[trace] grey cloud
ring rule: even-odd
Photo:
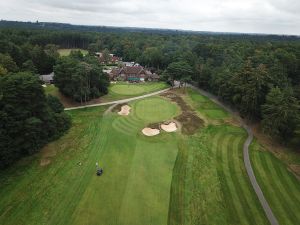
[[[187,0],[183,1],[179,0],[74,0],[70,1],[54,0],[9,0],[11,1],[0,0],[0,15],[1,19],[19,20],[35,20],[74,23],[74,24],[97,25],[130,26],[184,29],[238,32],[255,32],[287,34],[300,34],[300,0],[294,0],[204,0]]]

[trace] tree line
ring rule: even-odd
[[[182,84],[192,81],[196,82],[198,86],[215,94],[239,110],[242,116],[250,120],[261,122],[264,131],[284,143],[296,146],[300,145],[300,41],[299,37],[234,35],[182,33],[136,32],[84,32],[73,30],[29,29],[8,27],[0,29],[0,74],[1,78],[0,103],[0,110],[3,115],[1,123],[1,154],[5,148],[13,152],[22,141],[17,141],[18,145],[5,140],[13,140],[15,135],[25,138],[21,133],[21,127],[31,127],[33,123],[40,129],[43,123],[47,125],[46,118],[51,117],[51,107],[47,96],[40,94],[35,97],[28,95],[20,97],[21,86],[32,88],[39,93],[38,89],[31,85],[39,83],[36,74],[43,74],[55,71],[55,78],[56,84],[62,93],[80,102],[84,102],[101,95],[107,93],[108,79],[102,72],[101,68],[94,57],[94,53],[106,49],[118,56],[122,57],[124,61],[135,61],[149,68],[171,83],[175,80],[180,80]],[[73,52],[70,57],[58,57],[57,48],[83,48],[89,50],[89,55],[84,57],[78,52]],[[22,102],[25,97],[31,98],[28,102],[36,101],[43,105],[41,114],[34,114],[38,107],[27,108],[24,116],[20,107],[26,107]],[[34,144],[25,143],[27,150],[36,149],[45,143],[34,140]],[[55,136],[50,132],[46,134],[41,131],[40,135],[48,136],[48,140]],[[13,126],[8,125],[14,121],[23,121]],[[16,96],[6,98],[6,92]],[[10,143],[13,147],[9,147],[6,143]],[[25,117],[18,117],[19,113]],[[17,119],[3,119],[11,117]],[[9,129],[13,133],[6,133]],[[29,119],[34,117],[40,120]]]
[[[57,98],[50,95],[46,96],[38,77],[30,72],[18,72],[0,76],[0,169],[6,167],[22,157],[27,156],[39,151],[45,144],[61,136],[70,127],[71,121],[68,115],[64,113],[64,107]]]
[[[48,74],[54,71],[56,73],[55,77],[56,85],[63,94],[79,102],[85,102],[91,99],[107,93],[107,88],[109,84],[107,75],[103,74],[102,69],[94,56],[90,56],[84,57],[80,51],[72,51],[70,57],[59,57],[58,48],[64,47],[79,48],[88,46],[90,34],[87,35],[76,32],[39,32],[33,30],[5,29],[0,31],[0,133],[0,168],[6,167],[22,157],[30,155],[38,151],[47,143],[59,137],[70,128],[71,120],[64,111],[64,107],[58,99],[50,95],[47,96],[43,90],[42,83],[39,78],[39,74]]]
[[[97,98],[108,93],[109,80],[107,75],[102,72],[102,68],[99,63],[97,59],[93,56],[88,56],[84,57],[80,51],[71,51],[70,57],[63,57],[59,59],[54,67],[54,73],[55,71],[54,80],[55,84],[59,89],[62,94],[71,98],[75,101],[82,103],[86,102],[92,99]]]

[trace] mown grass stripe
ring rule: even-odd
[[[296,223],[300,221],[300,213],[295,212],[295,211],[298,207],[298,205],[294,198],[290,194],[291,191],[288,186],[286,188],[282,183],[282,178],[278,175],[276,171],[278,167],[279,166],[274,167],[273,162],[270,157],[264,157],[266,163],[266,167],[268,172],[271,176],[270,175],[270,180],[274,189],[276,190],[277,194],[280,198],[281,203],[285,205],[285,209],[289,211],[290,218]]]
[[[119,119],[119,123],[123,125],[127,126],[131,129],[132,129],[136,130],[137,128],[138,126],[139,128],[140,124],[141,123],[132,121],[129,119]]]
[[[187,167],[187,163],[189,155],[189,151],[187,147],[188,146],[185,146],[183,141],[181,140],[178,144],[178,151],[176,159],[173,170],[172,183],[171,182],[170,197],[169,207],[168,220],[168,225],[181,225],[185,224],[185,182]]]
[[[211,141],[210,144],[210,146],[212,150],[213,155],[216,155],[217,154],[218,144],[219,146],[219,141],[223,134],[220,132],[218,132],[214,135],[210,134],[209,136]]]
[[[31,191],[26,193],[28,195],[27,199],[22,198],[22,202],[18,202],[18,208],[15,212],[14,217],[19,217],[18,215],[22,212],[28,214],[26,215],[30,215],[29,218],[35,216],[31,213],[36,210],[33,209],[45,204],[41,203],[45,199],[43,196],[47,197],[46,196],[53,191],[53,187],[49,181],[49,187],[48,185],[46,190],[44,186],[43,187],[43,192],[38,193],[34,193]],[[41,173],[47,173],[48,175],[47,180],[52,181],[52,182],[59,179],[64,175],[69,172],[69,169],[73,166],[70,164],[65,164],[64,161],[59,161],[59,164],[57,164],[56,160],[52,162],[55,166],[50,166],[46,171],[44,170],[40,170]],[[40,183],[38,180],[40,179],[40,178],[39,174],[36,174],[31,181],[31,184],[27,185],[26,184],[26,189],[30,187],[34,190],[34,189],[33,185],[34,186]],[[60,201],[55,203],[53,201],[52,204],[48,209],[53,211],[53,210],[56,211],[57,207],[61,206],[61,199]],[[85,130],[90,133],[92,127],[94,127],[96,123],[95,124],[90,126]],[[52,219],[52,215],[51,211],[50,211],[49,215],[51,216],[47,217],[47,222]],[[36,187],[35,187],[38,191],[41,188]],[[62,194],[62,199],[66,199],[64,197]],[[37,200],[35,199],[39,199],[39,201],[40,202],[36,202]],[[62,157],[59,155],[57,155],[57,157]],[[33,206],[32,202],[35,202]],[[35,204],[36,203],[40,203],[41,204]],[[98,119],[101,120],[101,118]],[[80,195],[80,193],[77,194]],[[55,204],[55,206],[52,205]]]
[[[229,140],[229,143],[223,144],[222,149],[222,153],[223,157],[222,157],[224,173],[231,193],[233,205],[238,213],[237,215],[234,215],[239,217],[239,224],[248,224],[247,222],[250,218],[247,214],[246,210],[243,207],[243,203],[240,198],[241,197],[239,191],[235,185],[234,181],[232,177],[232,172],[234,171],[230,171],[231,167],[229,166],[234,162],[230,162],[228,158],[228,151],[230,151],[231,147],[229,147],[229,145],[234,142],[233,141],[236,137],[231,135],[230,136],[228,135],[230,138],[226,140]],[[247,220],[244,219],[247,218]]]
[[[121,123],[118,119],[117,121],[113,122],[113,128],[119,132],[126,135],[129,135],[136,132],[137,131],[130,128],[130,127],[125,124]]]
[[[219,141],[217,151],[217,171],[221,185],[222,189],[221,188],[224,201],[224,207],[228,213],[227,214],[227,224],[239,224],[240,222],[240,218],[237,210],[234,206],[234,201],[231,189],[230,189],[227,178],[226,177],[225,171],[223,167],[223,162],[222,155],[223,157],[222,150],[222,145],[223,147],[225,143],[228,143],[230,136],[222,135],[222,137]]]
[[[274,213],[279,220],[280,222],[285,221],[285,225],[294,225],[288,216],[288,213],[287,213],[278,196],[281,193],[277,193],[274,189],[273,185],[270,181],[270,176],[266,168],[265,161],[264,157],[265,157],[263,153],[258,153],[260,154],[255,154],[255,157],[253,161],[253,165],[255,169],[254,169],[256,173],[255,174],[261,187],[264,192],[264,194],[270,204],[271,207]]]
[[[111,120],[111,116],[109,115],[103,115],[103,116],[99,125],[92,127],[94,128],[92,133],[93,133],[95,138],[92,139],[91,146],[92,147],[90,152],[89,153],[88,159],[90,163],[88,164],[89,166],[85,173],[84,177],[85,182],[81,181],[79,186],[76,192],[74,192],[74,195],[70,200],[69,204],[73,204],[74,209],[73,211],[72,218],[74,218],[74,214],[82,197],[86,191],[88,184],[91,182],[92,176],[95,166],[94,161],[98,161],[97,158],[100,159],[100,155],[105,151],[105,147],[107,143],[109,134],[111,131],[109,128]],[[68,224],[73,224],[72,219],[68,218],[64,218],[66,219],[58,221],[63,225]],[[81,192],[81,198],[80,198],[76,195]],[[77,198],[75,202],[71,200],[73,198]],[[96,159],[95,156],[98,151],[98,156]],[[98,130],[100,126],[100,129],[97,133],[97,128]],[[65,209],[61,209],[62,212]],[[60,218],[62,217],[58,217],[56,218]]]
[[[234,154],[231,155],[236,159],[233,159],[233,163],[234,167],[232,173],[236,187],[241,190],[239,195],[243,204],[244,208],[250,217],[249,224],[268,224],[267,218],[265,217],[264,213],[261,213],[263,210],[252,188],[245,169],[243,161],[243,145],[245,141],[245,136],[235,136],[237,137],[233,145],[234,146]]]
[[[247,198],[247,194],[246,192],[247,186],[241,182],[246,178],[244,177],[240,169],[240,165],[242,162],[240,158],[239,157],[239,153],[242,149],[240,145],[240,144],[243,140],[244,139],[240,136],[235,136],[234,140],[230,143],[232,143],[232,151],[228,150],[227,155],[228,159],[229,159],[228,163],[228,167],[230,172],[230,177],[233,182],[236,192],[237,196],[242,207],[244,213],[247,217],[247,219],[250,223],[251,224],[258,224],[254,215],[253,211],[255,211],[253,208],[252,201]]]
[[[286,167],[279,163],[276,159],[269,157],[268,158],[268,164],[270,168],[270,169],[274,175],[274,177],[276,176],[280,179],[278,183],[281,189],[285,191],[284,192],[292,201],[294,205],[300,206],[300,202],[299,200],[300,196],[296,194],[300,194],[299,183],[298,184],[298,188],[295,186],[294,185],[296,184],[288,181],[291,181],[285,178],[293,176],[286,168]]]
[[[272,163],[273,168],[275,169],[278,177],[280,177],[280,183],[284,189],[293,201],[294,204],[298,206],[300,213],[300,184],[296,177],[287,170],[286,165],[285,165],[276,158],[273,157],[275,156],[270,156],[270,160]],[[271,159],[271,158],[273,158],[272,162]]]

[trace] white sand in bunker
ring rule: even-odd
[[[129,115],[131,107],[127,105],[125,105],[121,107],[121,111],[118,112],[119,115],[125,116]]]
[[[160,132],[160,130],[156,129],[148,128],[144,128],[142,131],[142,133],[146,136],[154,136],[159,134]]]
[[[167,124],[161,124],[161,129],[167,132],[175,132],[177,129],[176,123],[175,122],[171,122]]]

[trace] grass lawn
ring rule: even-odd
[[[109,87],[109,92],[108,94],[97,99],[92,100],[87,104],[95,104],[105,102],[129,98],[161,90],[169,87],[167,83],[161,82],[152,82],[137,84],[130,84],[123,82],[119,82],[116,84],[111,84]],[[64,96],[59,92],[58,88],[53,85],[46,85],[48,86],[44,89],[46,94],[50,94],[54,96],[58,97],[65,107],[71,107],[78,106],[81,104],[80,103],[72,101],[73,100],[69,98]]]
[[[77,50],[82,51],[80,52],[84,55],[87,55],[88,53],[88,51],[83,49],[59,49],[58,52],[60,55],[61,56],[69,56],[71,51],[74,50],[79,51]]]
[[[196,114],[200,114],[210,122],[192,134],[185,135],[180,132],[170,133],[163,132],[155,137],[142,136],[141,130],[150,123],[156,123],[171,119],[184,112],[183,104],[179,105],[167,98],[157,96],[129,103],[132,108],[130,115],[123,117],[114,112],[104,113],[107,108],[99,107],[69,111],[74,123],[70,131],[60,139],[49,144],[40,153],[22,160],[5,171],[0,172],[0,224],[15,225],[23,224],[102,225],[190,225],[194,224],[225,225],[265,225],[269,224],[248,179],[243,162],[242,148],[247,133],[241,128],[230,123],[230,115],[204,97],[189,89],[187,94],[173,93],[184,99],[192,108]],[[281,224],[296,224],[299,220],[299,182],[276,157],[261,149],[256,143],[251,148],[251,156],[256,174],[265,194]],[[96,177],[95,165],[97,161],[104,170],[102,177]],[[219,112],[218,116],[207,109],[209,108]]]
[[[161,90],[169,87],[169,85],[164,82],[149,82],[133,84],[124,82],[118,82],[118,83],[110,85],[108,94],[101,98],[105,101],[109,101],[133,97]]]
[[[256,196],[249,182],[243,162],[242,146],[246,138],[246,133],[242,128],[225,123],[218,125],[208,125],[199,132],[192,136],[187,136],[181,137],[178,142],[179,149],[173,173],[170,207],[169,212],[169,225],[194,224],[209,224],[213,225],[224,224],[246,224],[250,225],[255,224],[268,224],[267,220]],[[198,101],[207,103],[217,111],[223,112],[223,110],[205,97],[198,94],[194,91],[188,89],[188,95],[186,99],[192,106],[198,106]],[[214,118],[219,121],[230,116],[224,112],[222,117],[215,117],[215,115],[209,115],[209,111],[195,107],[195,110],[209,116],[210,121]]]
[[[193,107],[199,112],[209,119],[214,120],[222,120],[227,118],[230,116],[228,112],[218,106],[207,98],[206,96],[200,95],[194,90],[192,89],[188,89],[188,94],[190,97],[191,98]]]
[[[77,110],[69,112],[73,119],[73,125],[70,131],[59,140],[51,143],[41,153],[23,160],[16,165],[1,174],[0,197],[0,220],[5,224],[142,224],[166,224],[168,215],[170,190],[173,168],[177,153],[177,133],[169,134],[165,133],[151,140],[141,135],[141,129],[149,123],[170,119],[180,113],[179,108],[171,102],[157,97],[132,103],[133,113],[127,117],[121,117],[114,112],[103,116],[104,108],[92,108],[81,110]],[[139,108],[144,106],[143,101],[147,101],[146,108],[158,103],[155,120],[151,117],[152,111]],[[97,160],[104,169],[103,177],[96,177],[95,164]],[[46,154],[51,163],[46,166],[41,166],[40,161]],[[135,111],[150,119],[143,119],[135,115]],[[78,162],[82,163],[81,167]]]
[[[60,94],[58,88],[56,87],[52,84],[50,85],[46,85],[48,86],[44,87],[45,93],[47,95],[49,94],[54,96],[59,97]]]
[[[265,194],[265,196],[268,201],[280,224],[291,225],[298,224],[300,220],[300,183],[294,175],[287,169],[287,165],[282,162],[271,153],[265,150],[257,142],[253,142],[251,146],[251,159],[253,166],[255,174],[262,189]]]

